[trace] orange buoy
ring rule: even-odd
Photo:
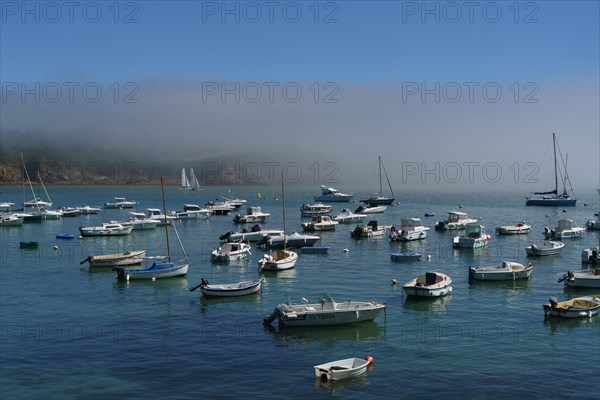
[[[368,355],[365,359],[367,361],[371,364],[375,363],[374,362],[374,358],[372,356]]]

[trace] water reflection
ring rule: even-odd
[[[435,313],[444,313],[447,311],[447,307],[450,303],[452,298],[451,294],[439,297],[416,297],[412,296],[404,298],[403,307],[405,310],[422,311],[429,311]]]
[[[479,291],[486,290],[516,290],[528,292],[532,291],[532,286],[531,281],[527,279],[504,281],[490,281],[469,279],[469,285],[470,289]]]
[[[589,328],[599,324],[596,320],[596,317],[574,318],[568,318],[548,317],[550,318],[545,318],[543,324],[550,330],[550,334],[554,336],[561,330],[570,334],[573,330],[581,328],[585,326]]]
[[[357,377],[335,381],[324,381],[318,377],[316,377],[315,382],[315,389],[326,389],[330,391],[335,392],[343,389],[347,387],[358,386],[368,384],[368,379],[366,373]],[[369,366],[369,370],[373,368],[373,365]]]
[[[386,334],[386,329],[385,325],[380,327],[375,321],[366,321],[360,323],[338,326],[287,327],[283,326],[276,329],[275,327],[269,325],[265,328],[273,335],[276,340],[289,341],[302,340],[317,341],[323,343],[331,344],[341,341],[381,341],[385,340]]]

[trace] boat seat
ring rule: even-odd
[[[307,306],[304,308],[308,311],[315,311],[315,308],[311,306]]]

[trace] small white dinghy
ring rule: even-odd
[[[366,372],[367,368],[371,362],[372,358],[367,357],[367,359],[351,358],[340,360],[314,366],[315,376],[325,382],[351,378],[364,374]]]
[[[188,290],[193,291],[199,288],[204,296],[209,297],[230,297],[248,295],[260,292],[262,280],[262,278],[252,281],[244,281],[235,283],[219,284],[209,284],[208,280],[201,278],[201,284]]]
[[[533,262],[526,265],[515,262],[503,261],[500,265],[485,267],[469,267],[469,277],[476,280],[496,280],[494,281],[503,280],[511,280],[528,279],[530,276],[535,266]]]

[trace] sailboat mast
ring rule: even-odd
[[[555,182],[555,193],[558,194],[558,178],[557,167],[556,148],[556,135],[557,134],[553,133],[553,142],[554,162]]]
[[[39,171],[37,172],[38,178],[43,189],[45,193],[48,200],[48,202],[52,203],[52,201],[44,185],[40,174]]]
[[[284,177],[282,172],[281,177],[282,197],[283,216],[284,244],[284,251],[286,248],[287,243],[286,228],[285,205],[285,201],[284,182]]]
[[[30,178],[28,174],[26,166],[24,162],[23,154],[21,151],[21,156],[24,174],[24,175],[27,179],[28,182],[34,199],[36,198],[35,192],[33,189]],[[23,191],[25,192],[25,188]]]
[[[382,182],[381,165],[381,156],[378,156],[379,164],[379,172],[380,188],[379,195],[382,196],[383,196],[382,187]]]
[[[161,188],[163,203],[163,211],[164,217],[165,229],[167,248],[168,259],[170,262],[171,258],[170,253],[170,248],[168,230],[168,221],[166,211],[166,203],[164,193],[163,179],[161,176]]]

